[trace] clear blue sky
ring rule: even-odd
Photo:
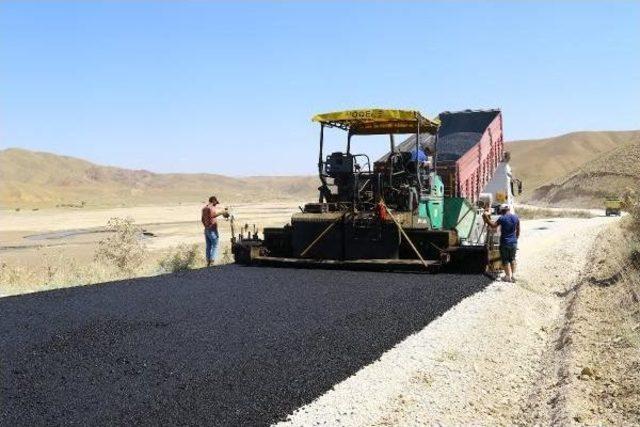
[[[416,108],[431,116],[445,110],[502,107],[507,140],[550,136],[577,130],[616,130],[640,128],[640,2],[548,2],[402,3],[388,2],[256,3],[178,2],[4,2],[0,2],[0,148],[19,147],[82,157],[98,163],[165,172],[208,172],[232,175],[275,174],[309,174],[315,171],[318,129],[309,119],[316,112],[365,107]],[[371,153],[382,152],[382,145],[372,141]]]

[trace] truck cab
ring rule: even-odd
[[[510,156],[508,152],[505,152],[502,159],[498,164],[493,176],[483,189],[480,195],[480,200],[484,202],[487,206],[490,206],[492,213],[497,213],[498,205],[505,204],[509,205],[511,212],[515,212],[514,206],[515,202],[515,196],[521,194],[522,190],[522,182],[514,176],[509,163]]]
[[[609,198],[607,199],[606,199],[604,204],[605,206],[605,215],[608,216],[614,215],[619,216],[621,215],[622,203],[621,199]]]

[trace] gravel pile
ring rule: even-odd
[[[156,277],[0,299],[0,364],[1,386],[0,425],[82,424],[265,425],[281,419],[380,357],[387,350],[427,324],[463,299],[488,285],[485,277],[257,268],[227,266]]]

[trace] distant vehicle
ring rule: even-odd
[[[621,215],[621,211],[622,201],[618,199],[606,199],[604,205],[605,203],[605,212],[606,216],[616,215],[619,216]]]

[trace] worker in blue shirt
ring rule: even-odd
[[[422,147],[417,148],[419,149],[412,149],[411,154],[410,161],[415,163],[417,167],[421,168],[430,169],[432,161],[430,157],[426,154]]]
[[[500,217],[496,221],[492,221],[488,212],[483,213],[483,220],[488,226],[494,229],[500,227],[500,254],[501,260],[505,273],[505,281],[510,282],[515,282],[516,258],[517,244],[520,233],[520,222],[518,216],[510,212],[510,208],[508,204],[501,204],[499,208]]]
[[[417,162],[420,163],[427,161],[427,156],[425,152],[420,148],[411,150],[411,161]]]

